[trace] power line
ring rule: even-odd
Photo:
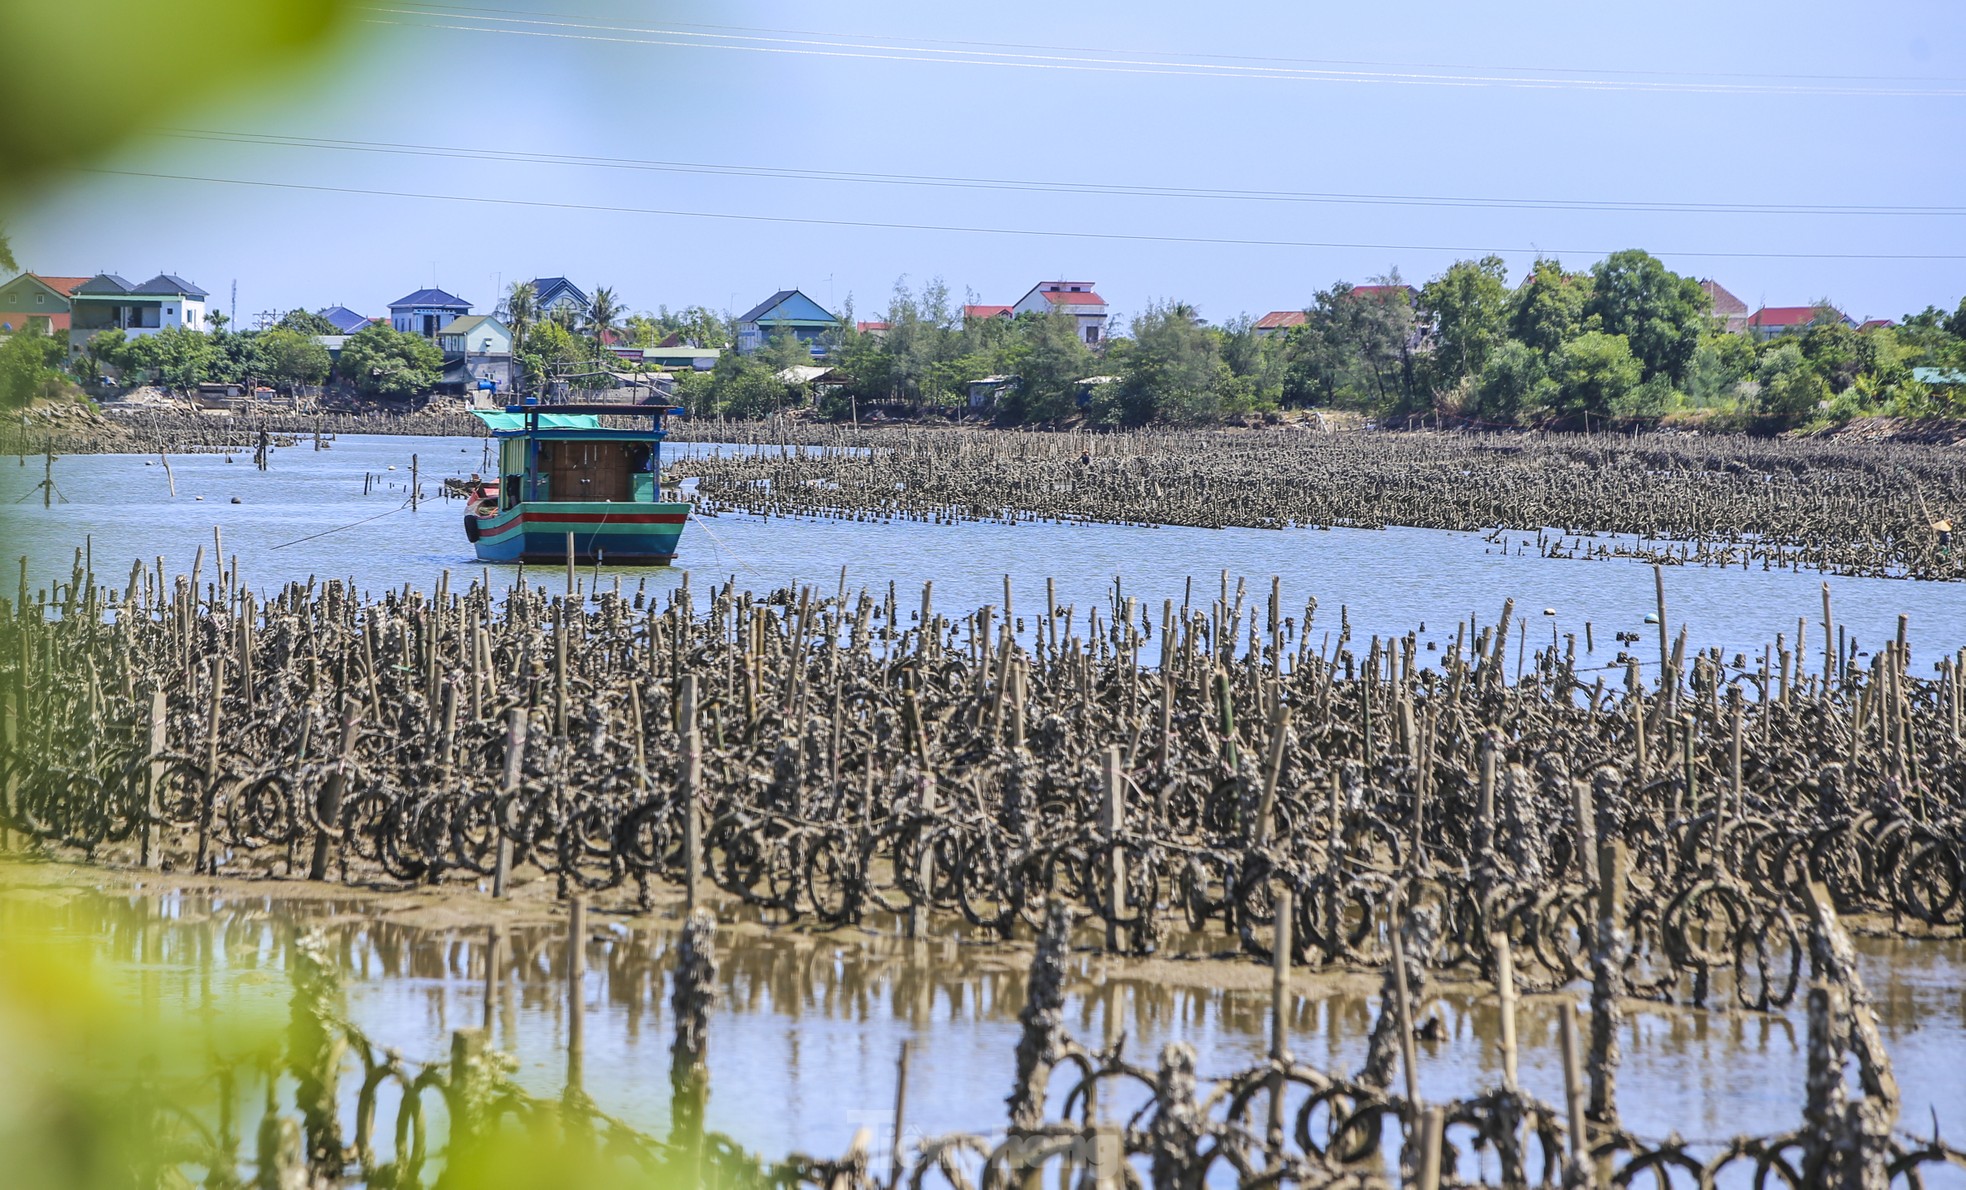
[[[907,174],[629,158],[185,128],[162,130],[165,136],[221,143],[523,164],[866,184],[1137,197],[1320,204],[1659,213],[1821,216],[1955,216],[1966,214],[1966,207],[1844,204],[1749,204],[1517,198],[1494,196],[1415,195],[1155,186],[1149,185]]]
[[[1966,86],[1923,87],[1856,85],[1870,80],[1862,76],[1784,81],[1778,76],[1693,76],[1700,81],[1637,78],[1628,73],[1564,68],[1564,74],[1533,75],[1538,68],[1381,68],[1283,65],[1274,59],[1258,65],[1120,56],[1123,51],[1033,52],[990,49],[943,49],[923,38],[912,44],[853,39],[846,35],[765,36],[758,33],[696,32],[687,27],[622,24],[549,18],[549,14],[499,15],[516,11],[453,4],[369,5],[370,23],[561,40],[818,57],[966,65],[1031,70],[1333,83],[1706,94],[1922,98],[1966,97]],[[1747,77],[1747,82],[1714,81],[1726,77]],[[1612,74],[1620,77],[1590,78],[1588,74]]]
[[[374,197],[398,198],[597,213],[861,229],[1237,247],[1446,252],[1476,254],[1519,254],[1601,256],[1609,249],[1505,247],[1304,241],[928,224],[765,215],[622,206],[477,195],[459,195],[101,168],[82,168],[79,172],[114,176]],[[1655,255],[1699,259],[1774,259],[1894,261],[1966,261],[1966,254],[1660,251]]]

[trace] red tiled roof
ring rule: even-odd
[[[66,296],[72,296],[75,290],[88,281],[91,277],[58,277],[33,274],[37,280]]]
[[[1054,305],[1077,305],[1106,304],[1103,298],[1093,292],[1081,291],[1060,291],[1044,290],[1041,295]]]
[[[1858,329],[1866,331],[1896,326],[1894,320],[1886,318],[1865,320]]]
[[[1301,310],[1270,311],[1255,323],[1255,329],[1279,329],[1304,325],[1306,321],[1306,313]]]
[[[861,321],[856,323],[856,330],[863,334],[875,331],[885,331],[890,329],[890,323],[883,321]]]
[[[964,305],[963,314],[965,318],[974,318],[978,319],[1010,315],[1012,310],[1011,305]]]
[[[1765,307],[1751,315],[1747,324],[1757,327],[1786,327],[1806,325],[1814,321],[1821,307],[1812,305],[1793,307]]]

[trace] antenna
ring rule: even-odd
[[[237,283],[236,278],[231,281],[231,289],[230,312],[229,317],[233,325],[237,326]]]

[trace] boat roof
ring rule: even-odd
[[[596,430],[601,428],[598,416],[583,414],[541,413],[536,415],[538,429]],[[527,427],[528,413],[487,410],[472,410],[493,432],[523,432]]]
[[[569,404],[546,406],[532,404],[507,406],[504,410],[472,410],[497,437],[603,438],[647,440],[666,437],[666,432],[660,428],[662,417],[683,414],[682,407],[609,403]],[[652,419],[648,429],[615,429],[601,425],[601,416],[646,416]]]

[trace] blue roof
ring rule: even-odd
[[[160,274],[134,288],[132,292],[152,296],[181,296],[200,299],[207,297],[208,293],[193,283],[175,275]]]
[[[779,291],[740,317],[737,322],[744,323],[838,323],[838,319],[800,291],[795,289]]]
[[[469,302],[445,291],[435,288],[426,288],[411,293],[389,304],[390,310],[415,307],[431,307],[458,310],[462,312],[469,312],[470,306]]]
[[[337,305],[318,311],[319,315],[333,325],[344,334],[353,334],[369,325],[369,319],[343,306]]]
[[[1933,367],[1919,367],[1912,369],[1913,378],[1918,382],[1931,385],[1952,386],[1966,385],[1966,370],[1937,368]]]
[[[530,283],[535,292],[535,300],[543,306],[561,290],[570,291],[580,306],[585,307],[591,304],[589,297],[580,288],[565,277],[534,278]]]
[[[75,293],[79,295],[104,294],[127,294],[133,292],[135,288],[130,282],[118,275],[105,273],[97,275],[77,288]]]

